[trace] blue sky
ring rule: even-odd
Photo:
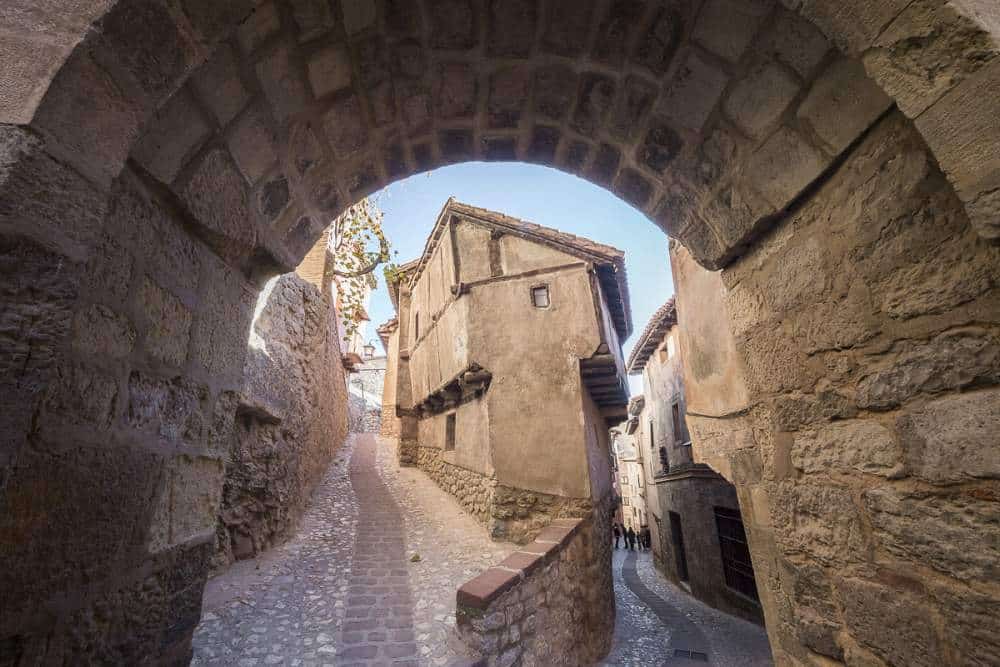
[[[550,168],[518,163],[463,163],[416,175],[388,186],[374,196],[384,214],[383,227],[401,264],[419,256],[441,208],[451,195],[468,204],[482,207],[612,245],[625,251],[633,318],[633,336],[623,345],[626,356],[651,315],[673,292],[667,249],[667,236],[641,213],[607,191],[586,181]],[[371,322],[367,335],[376,340],[374,328],[395,316],[380,270],[378,289],[373,293],[369,311]],[[636,378],[631,381],[633,393],[642,390]]]

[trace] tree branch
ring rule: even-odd
[[[376,258],[368,265],[357,270],[351,271],[341,271],[335,268],[330,271],[333,275],[345,278],[354,278],[363,276],[371,273],[382,263],[388,260],[389,256],[389,246],[388,241],[384,238],[379,238],[380,249]]]

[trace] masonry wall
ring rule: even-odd
[[[997,485],[1000,461],[1000,249],[977,238],[960,203],[908,121],[895,111],[880,121],[832,175],[730,268],[705,276],[677,246],[672,251],[682,331],[689,415],[697,455],[737,484],[774,655],[782,663],[811,664],[825,659],[865,665],[995,664],[1000,661],[999,589],[1000,531]]]
[[[397,324],[393,329],[388,338],[388,344],[386,350],[386,372],[383,385],[382,402],[379,431],[381,435],[393,438],[399,438],[400,432],[400,425],[399,418],[396,414],[396,386],[399,360],[398,356],[399,338],[399,328]]]
[[[245,367],[245,383],[237,409],[236,426],[227,461],[217,540],[217,566],[253,556],[287,538],[293,532],[315,488],[321,480],[347,433],[347,394],[337,331],[337,315],[329,300],[318,289],[295,274],[287,274],[276,280],[256,321]]]
[[[614,627],[615,609],[611,567],[610,525],[613,514],[612,497],[609,493],[586,518],[557,520],[538,534],[534,541],[461,587],[457,593],[456,620],[459,635],[470,649],[484,658],[487,665],[546,665],[572,667],[597,663],[609,650]]]

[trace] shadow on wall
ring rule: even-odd
[[[236,560],[251,557],[289,537],[303,513],[308,500],[346,436],[348,423],[347,394],[336,325],[336,313],[329,300],[313,285],[291,272],[276,279],[262,291],[246,359],[244,388],[240,396],[226,470],[222,504],[217,529],[215,568],[221,568]]]

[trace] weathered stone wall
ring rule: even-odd
[[[1000,660],[1000,569],[1000,408],[1000,249],[978,238],[955,195],[910,124],[896,112],[879,122],[834,174],[741,259],[720,273],[724,309],[713,314],[697,307],[708,300],[685,287],[698,284],[691,261],[674,249],[681,327],[690,331],[684,350],[691,428],[698,458],[709,461],[737,485],[772,645],[778,663],[813,664],[826,659],[864,665],[997,664]],[[700,384],[723,377],[743,386],[747,400],[707,401]],[[702,331],[729,332],[733,345],[715,345]]]
[[[297,524],[312,493],[347,434],[345,374],[341,362],[335,310],[318,289],[295,274],[286,274],[276,281],[254,326],[254,333],[245,368],[245,386],[238,403],[235,433],[228,457],[218,531],[217,565],[222,566],[233,560],[251,557],[285,539]]]
[[[463,508],[487,527],[492,538],[522,544],[531,540],[537,532],[557,518],[580,517],[588,514],[592,504],[589,499],[573,499],[503,486],[498,484],[496,479],[447,462],[441,457],[441,448],[416,446],[416,465],[425,472],[443,489],[458,499]]]
[[[609,650],[614,625],[615,611],[611,566],[610,526],[613,510],[610,493],[588,517],[581,519],[558,519],[538,534],[535,540],[460,588],[457,595],[456,621],[459,635],[471,650],[482,656],[488,665],[543,665],[575,667],[597,663]]]

